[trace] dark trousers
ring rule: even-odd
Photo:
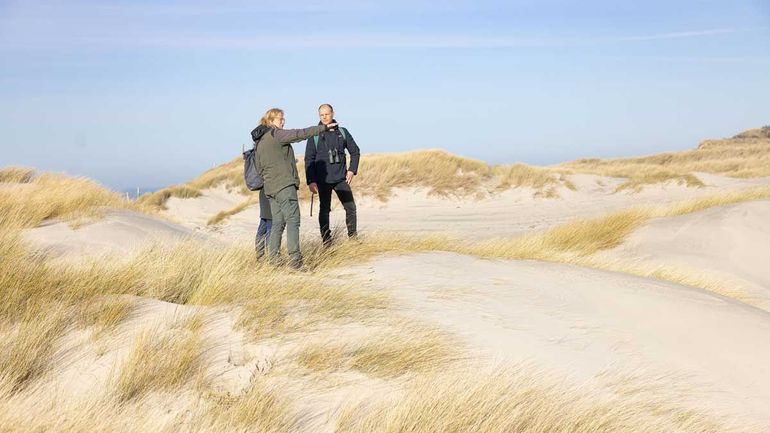
[[[262,257],[265,253],[267,243],[271,229],[272,224],[272,220],[263,218],[261,218],[256,235],[255,244],[256,251],[258,257]]]
[[[344,181],[334,184],[318,183],[320,207],[318,216],[321,235],[324,243],[327,244],[331,242],[331,233],[329,225],[329,216],[331,208],[331,196],[333,190],[341,202],[346,212],[346,224],[349,237],[354,237],[357,232],[357,220],[356,207],[352,191],[348,183]]]

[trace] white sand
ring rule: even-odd
[[[427,253],[400,257],[383,258],[348,270],[349,276],[378,288],[395,292],[404,310],[421,319],[431,321],[464,337],[472,352],[485,359],[503,358],[513,362],[528,361],[538,366],[579,379],[589,379],[606,372],[635,374],[641,372],[673,375],[686,378],[693,386],[691,396],[700,404],[745,415],[770,426],[770,336],[770,314],[736,301],[684,286],[620,274],[571,266],[530,261],[493,261],[447,253]]]
[[[204,239],[203,234],[197,234],[187,228],[159,218],[128,210],[109,211],[103,218],[90,221],[74,228],[67,222],[51,221],[36,228],[25,230],[25,238],[38,250],[43,251],[50,256],[66,259],[87,256],[99,256],[107,254],[126,254],[152,242],[164,243],[175,242],[193,237],[197,239]]]
[[[193,229],[202,229],[206,227],[208,220],[219,212],[231,209],[246,200],[247,197],[243,195],[236,189],[228,189],[222,185],[217,187],[202,191],[202,196],[194,198],[184,199],[176,197],[170,197],[166,203],[167,210],[163,213],[180,224]]]
[[[715,208],[677,217],[654,220],[633,232],[623,244],[603,255],[632,262],[703,270],[728,276],[748,294],[752,303],[770,310],[770,233],[770,200],[762,200]]]

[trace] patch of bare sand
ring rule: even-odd
[[[601,253],[602,256],[629,262],[653,265],[685,268],[722,275],[731,280],[746,293],[752,304],[770,310],[770,205],[770,200],[761,200],[708,209],[691,214],[669,218],[661,218],[648,222],[630,235],[624,243],[614,249]]]
[[[226,211],[245,201],[248,196],[243,195],[238,189],[232,188],[226,188],[223,184],[217,187],[203,190],[201,197],[189,198],[185,199],[176,197],[170,197],[166,203],[166,209],[163,213],[180,224],[192,229],[205,229],[210,218],[222,211]]]
[[[572,266],[531,261],[494,261],[448,253],[426,253],[417,255],[383,258],[347,270],[348,276],[381,289],[394,292],[405,312],[437,324],[461,336],[481,359],[526,362],[580,380],[596,379],[609,373],[620,374],[684,377],[693,386],[688,394],[691,403],[708,410],[735,413],[770,427],[770,349],[766,343],[770,337],[770,313],[705,291],[661,281]]]
[[[38,227],[25,230],[25,237],[35,250],[44,252],[51,257],[67,259],[87,256],[116,255],[126,254],[150,243],[161,243],[176,242],[193,237],[203,240],[205,236],[195,233],[187,228],[156,217],[128,210],[114,210],[109,212],[102,218],[90,221],[74,227],[67,222],[59,221],[49,221]]]

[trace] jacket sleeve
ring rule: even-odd
[[[317,183],[317,179],[315,161],[317,150],[315,146],[314,139],[312,136],[307,141],[305,154],[304,158],[307,184]]]
[[[273,137],[284,145],[304,140],[319,134],[325,130],[325,126],[321,125],[302,129],[273,129]]]
[[[359,165],[360,155],[360,150],[350,132],[346,129],[347,134],[346,146],[350,155],[351,159],[349,170],[350,171],[357,175]]]

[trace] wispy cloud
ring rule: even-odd
[[[369,33],[288,35],[276,38],[274,34],[262,34],[223,36],[202,34],[165,32],[161,34],[150,32],[136,32],[132,34],[89,34],[70,35],[54,33],[48,34],[38,32],[26,38],[0,39],[0,48],[11,49],[18,48],[22,49],[72,47],[117,48],[123,47],[134,48],[230,49],[307,49],[333,47],[340,48],[408,48],[419,49],[549,47],[582,47],[629,43],[653,42],[666,40],[704,38],[759,31],[755,29],[716,29],[614,37],[551,37],[529,36],[481,36],[457,34],[405,34]]]
[[[437,11],[427,0],[393,0],[385,6],[375,1],[334,0],[321,4],[304,0],[286,3],[249,2],[241,0],[222,1],[214,4],[205,1],[156,3],[142,1],[114,4],[95,2],[9,2],[0,13],[0,50],[49,50],[90,48],[103,49],[139,48],[200,49],[258,49],[268,47],[284,49],[312,49],[332,46],[340,48],[413,48],[418,49],[550,47],[586,47],[619,44],[629,44],[684,39],[728,37],[736,34],[767,31],[769,28],[735,28],[727,27],[653,32],[646,34],[592,34],[574,29],[555,35],[542,33],[546,27],[519,28],[520,34],[511,34],[510,29],[502,25],[496,28],[466,27],[451,27],[442,22],[446,10]],[[390,9],[389,13],[407,5],[410,12],[431,6],[433,15],[425,15],[426,22],[436,21],[424,28],[400,26],[390,18],[379,13]],[[331,15],[340,22],[356,22],[358,27],[341,26],[331,31],[317,28],[318,14],[338,9],[342,15]],[[470,0],[452,0],[449,6],[455,10],[474,7]],[[350,18],[361,13],[379,17],[367,23]],[[290,31],[283,27],[287,22],[292,26]],[[458,29],[450,32],[443,31],[448,27]]]
[[[673,39],[696,38],[741,33],[754,32],[768,29],[764,28],[744,28],[740,29],[730,28],[720,28],[718,29],[713,29],[690,31],[683,31],[666,33],[632,36],[614,38],[616,41],[623,42],[664,40]]]

